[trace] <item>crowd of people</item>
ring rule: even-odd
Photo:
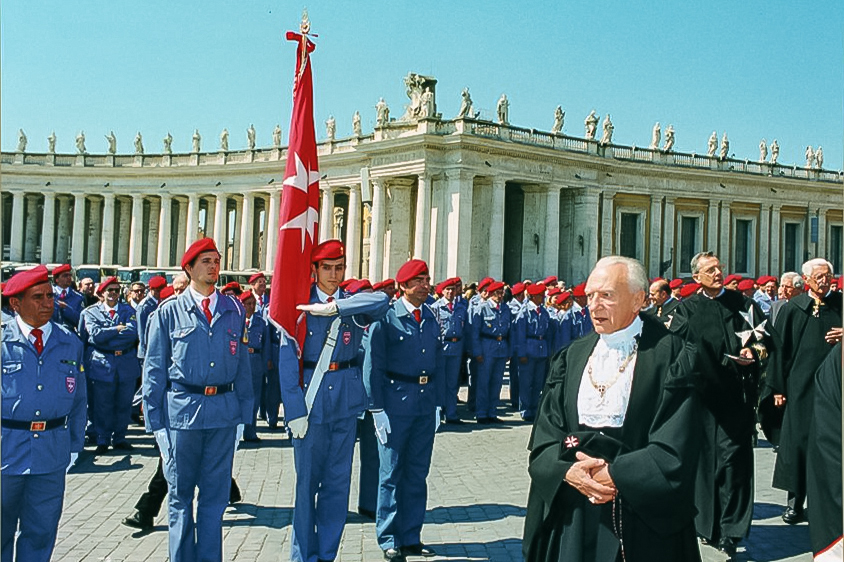
[[[17,274],[3,286],[2,389],[2,560],[50,560],[61,512],[66,474],[87,442],[95,456],[134,449],[126,435],[133,418],[153,434],[160,454],[156,474],[124,524],[149,531],[167,497],[171,561],[218,560],[222,558],[222,518],[226,505],[241,498],[232,474],[233,453],[241,441],[260,448],[259,421],[272,431],[283,422],[293,443],[296,477],[291,559],[310,562],[335,559],[346,518],[355,443],[360,442],[359,513],[375,521],[377,541],[388,561],[435,554],[421,539],[434,437],[441,424],[477,423],[481,427],[500,423],[504,405],[532,426],[529,467],[531,483],[523,546],[526,560],[695,560],[700,540],[732,556],[750,528],[753,504],[753,450],[758,422],[778,452],[773,484],[788,493],[782,519],[790,525],[804,520],[807,495],[812,503],[812,550],[840,548],[840,481],[837,489],[838,527],[815,525],[815,513],[829,507],[828,462],[841,464],[829,444],[830,404],[819,405],[835,362],[823,364],[841,338],[841,278],[835,281],[831,264],[822,258],[806,261],[801,271],[750,279],[726,275],[717,256],[705,251],[691,261],[692,280],[649,279],[637,260],[612,256],[599,261],[586,281],[570,287],[555,276],[511,284],[490,278],[466,285],[457,276],[433,285],[425,261],[411,259],[387,280],[345,279],[345,247],[335,239],[313,247],[312,284],[297,335],[278,330],[271,319],[267,277],[257,272],[244,288],[235,282],[217,288],[221,257],[211,238],[195,242],[181,259],[182,272],[169,285],[163,276],[123,288],[117,278],[74,280],[71,266],[39,267]],[[460,388],[468,384],[467,407],[458,409]],[[505,374],[509,389],[507,406],[501,400]]]

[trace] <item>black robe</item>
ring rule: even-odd
[[[635,365],[631,393],[623,426],[620,430],[606,429],[624,444],[624,450],[609,460],[609,470],[618,490],[626,561],[691,561],[700,559],[694,528],[693,484],[699,445],[689,429],[698,426],[700,407],[692,386],[693,350],[684,348],[682,340],[674,336],[652,316],[642,314],[644,324]],[[524,534],[523,549],[526,561],[612,562],[620,558],[620,543],[613,531],[614,502],[595,506],[564,480],[572,463],[570,450],[565,446],[566,438],[577,432],[582,441],[601,431],[579,426],[577,407],[579,389],[585,366],[600,336],[592,333],[574,342],[552,359],[550,373],[531,438],[529,469],[531,480]],[[606,458],[594,450],[583,447],[585,453]]]
[[[813,553],[817,555],[842,537],[842,450],[842,406],[841,401],[842,379],[842,345],[840,341],[829,353],[815,375],[816,391],[814,395],[814,409],[808,447],[808,491],[812,519],[809,527]]]
[[[676,309],[679,306],[680,302],[677,298],[673,298],[660,306],[653,306],[646,311],[669,328]]]
[[[723,537],[738,539],[747,535],[752,520],[753,504],[753,445],[759,377],[768,360],[760,358],[749,366],[741,366],[724,354],[739,355],[741,349],[762,342],[768,353],[776,347],[775,331],[767,325],[761,342],[754,336],[744,344],[737,333],[752,329],[741,313],[752,309],[754,323],[758,325],[767,318],[755,302],[736,291],[726,290],[714,300],[699,293],[683,300],[674,315],[670,328],[697,348],[699,367],[695,383],[703,403],[700,465],[697,476],[695,502],[698,512],[696,522],[698,534],[714,542]]]
[[[786,402],[779,451],[777,456],[773,478],[773,487],[802,496],[806,495],[806,461],[809,426],[813,408],[815,372],[833,347],[823,339],[829,329],[842,326],[842,297],[840,293],[830,293],[819,308],[817,317],[813,316],[814,300],[805,293],[791,299],[778,316],[775,328],[782,338],[782,346],[775,354],[769,368],[768,383],[773,393],[786,395]]]

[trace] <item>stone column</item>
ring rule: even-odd
[[[193,193],[188,195],[187,216],[186,241],[185,242],[186,247],[188,247],[197,240],[199,208],[199,196]]]
[[[385,182],[384,178],[372,178],[373,189],[372,212],[372,218],[370,238],[370,260],[368,278],[374,282],[382,281],[386,277],[383,270],[384,256],[385,212],[384,206],[385,190]]]
[[[172,199],[170,194],[161,194],[158,227],[158,237],[157,260],[156,265],[159,267],[170,267],[171,234],[171,219]]]
[[[54,249],[55,223],[55,193],[45,193],[43,212],[41,246],[41,254],[40,259],[42,263],[50,263],[54,262]]]
[[[239,226],[242,225],[243,217],[243,197],[235,197],[235,202],[233,230],[226,238],[227,239],[230,237],[232,241],[231,258],[227,264],[227,269],[235,269],[239,268],[240,260],[240,242],[241,238]],[[227,224],[229,223],[227,212]]]
[[[718,200],[710,200],[709,204],[708,213],[707,246],[703,249],[715,252],[718,245],[719,231],[719,225]]]
[[[159,221],[155,219],[160,216],[162,201],[157,198],[153,198],[149,200],[149,218],[145,233],[144,233],[147,238],[147,247],[146,258],[144,261],[144,265],[152,266],[158,262],[157,253],[161,237],[160,238]]]
[[[334,205],[333,190],[331,186],[326,182],[320,182],[321,194],[320,216],[319,219],[320,223],[319,238],[319,243],[332,238],[333,233],[333,209]]]
[[[28,262],[34,262],[36,259],[36,249],[38,242],[38,222],[37,204],[38,194],[27,194],[25,197],[25,228],[24,251],[24,259]]]
[[[430,174],[426,173],[418,175],[418,183],[416,209],[414,244],[413,256],[430,263],[430,240],[431,206],[431,179]]]
[[[115,202],[115,197],[112,192],[104,193],[104,201],[102,227],[100,255],[100,263],[105,264],[111,264],[115,263],[113,246],[114,236]]]
[[[178,211],[179,215],[177,223],[176,244],[175,256],[171,256],[171,262],[175,257],[177,266],[180,261],[182,256],[187,248],[186,242],[188,226],[187,204],[181,199],[176,201],[178,204]],[[197,232],[195,228],[193,232]]]
[[[650,226],[650,230],[648,240],[649,248],[648,272],[650,277],[654,277],[660,274],[660,266],[663,259],[660,246],[660,241],[663,235],[662,230],[662,207],[661,196],[657,195],[651,195],[650,214],[649,220]]]
[[[448,216],[447,238],[449,242],[446,276],[470,276],[471,240],[472,227],[473,183],[474,174],[470,170],[454,169],[446,173],[449,184],[448,189],[448,195],[451,201],[452,209]]]
[[[489,250],[488,259],[487,275],[500,280],[503,276],[504,243],[505,225],[505,192],[506,182],[505,178],[496,175],[492,180],[492,194],[491,210]]]
[[[758,248],[757,257],[760,272],[769,273],[780,273],[778,272],[773,272],[770,267],[770,251],[769,249],[771,241],[770,225],[769,222],[771,205],[763,204],[760,211],[759,227],[758,231],[759,235],[757,247]]]
[[[270,195],[269,208],[267,212],[268,225],[266,230],[265,243],[266,254],[265,269],[269,271],[273,270],[275,263],[275,257],[277,249],[278,237],[278,226],[279,210],[281,191],[280,189],[273,189]]]
[[[225,268],[225,260],[227,252],[226,237],[226,218],[227,196],[224,194],[217,194],[216,200],[214,220],[213,237],[218,249],[222,255],[221,268]]]
[[[614,207],[613,202],[615,191],[604,190],[602,193],[602,209],[601,218],[599,216],[601,233],[601,245],[600,256],[603,257],[613,254],[613,229]]]
[[[97,263],[100,257],[102,244],[101,231],[102,220],[101,209],[101,203],[99,198],[89,199],[89,216],[87,232],[86,255],[85,259],[86,263],[93,264]]]
[[[255,194],[250,193],[246,193],[243,198],[240,235],[240,255],[239,266],[242,271],[253,267],[253,259],[252,261],[253,247],[254,217],[253,207]]]
[[[116,263],[125,266],[129,265],[130,257],[131,236],[132,231],[131,227],[132,205],[132,201],[127,198],[122,198],[117,201],[120,211],[120,218],[118,226],[117,249],[117,254]]]
[[[13,192],[10,249],[10,261],[23,261],[24,239],[24,222],[25,212],[24,207],[25,201],[23,192]]]
[[[552,185],[548,187],[546,199],[547,203],[546,208],[546,222],[544,246],[544,271],[548,274],[559,275],[559,236],[560,214],[560,187],[556,185]]]
[[[143,207],[144,197],[140,194],[136,194],[132,196],[131,232],[129,242],[129,257],[128,255],[129,266],[142,266],[142,254],[144,230],[143,217]]]
[[[680,256],[680,248],[675,247],[675,226],[677,219],[675,209],[675,197],[666,197],[664,211],[663,255],[667,261],[673,250],[673,256],[672,267],[666,272],[666,276],[674,276],[677,271],[684,271],[688,266],[688,264],[684,265],[679,264]]]
[[[83,263],[85,256],[84,251],[86,226],[85,217],[85,203],[86,199],[85,194],[77,193],[74,196],[74,205],[72,235],[71,250],[71,263],[74,267]]]
[[[781,230],[781,204],[773,204],[772,209],[770,232],[770,256],[771,262],[770,266],[772,272],[780,272],[780,242],[782,233]]]
[[[69,198],[66,196],[57,196],[59,207],[57,231],[56,243],[55,260],[62,263],[68,262],[68,256],[70,229],[71,220]]]
[[[815,246],[815,253],[814,257],[821,257],[829,260],[832,256],[830,255],[826,246],[826,237],[827,223],[826,216],[827,210],[822,207],[816,210],[817,214],[818,228],[818,240]],[[838,272],[839,276],[842,272]]]
[[[732,271],[733,264],[731,247],[731,213],[729,201],[721,201],[721,208],[720,236],[718,256],[725,271]]]
[[[360,186],[353,184],[349,188],[348,213],[346,227],[346,278],[355,277],[360,276],[360,239],[361,235],[360,214]]]

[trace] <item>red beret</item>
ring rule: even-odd
[[[456,284],[462,284],[462,281],[460,277],[456,276],[445,280],[450,284],[458,285]]]
[[[312,249],[311,258],[311,262],[314,263],[324,260],[333,260],[345,257],[345,251],[342,241],[335,239],[331,239],[321,243]]]
[[[526,285],[522,282],[518,282],[511,287],[511,291],[513,295],[517,295],[522,293],[526,290]]]
[[[486,289],[488,293],[493,293],[497,291],[498,290],[503,289],[505,285],[504,282],[498,281],[494,281],[488,285]]]
[[[400,267],[396,275],[396,281],[401,284],[406,282],[420,275],[427,274],[428,272],[428,266],[423,260],[415,259],[410,260]]]
[[[364,290],[372,290],[373,287],[368,279],[359,279],[361,280],[356,280],[352,283],[348,285],[346,289],[349,293],[354,294],[358,293]]]
[[[162,276],[154,276],[149,280],[148,287],[152,290],[156,290],[164,288],[167,284],[166,278]]]
[[[480,291],[485,289],[485,287],[494,281],[494,279],[490,277],[484,277],[478,284],[477,289]]]
[[[548,296],[553,296],[563,292],[563,289],[559,287],[554,287],[550,289],[549,289],[547,293]]]
[[[346,289],[352,284],[356,282],[357,280],[356,278],[352,277],[353,278],[346,279],[339,284],[339,287],[345,290]]]
[[[681,298],[687,298],[693,295],[697,292],[700,287],[700,283],[688,283],[690,284],[683,285],[680,291]]]
[[[586,283],[581,283],[573,288],[572,295],[575,297],[584,297],[586,296],[585,289]]]
[[[62,273],[71,271],[71,266],[68,264],[63,264],[54,268],[51,273],[54,278]]]
[[[730,284],[731,282],[736,281],[741,281],[743,276],[735,274],[729,274],[724,281],[724,285]]]
[[[109,285],[114,284],[119,284],[119,280],[116,276],[112,276],[103,280],[99,285],[96,290],[96,294],[102,295],[104,291]]]
[[[238,296],[238,298],[241,303],[245,303],[249,298],[255,298],[252,292],[253,291],[248,290],[243,292]]]
[[[387,279],[373,285],[373,290],[377,291],[389,287],[395,287],[395,280],[391,278]]]
[[[744,291],[749,290],[754,288],[754,281],[751,279],[745,279],[738,283],[738,290],[740,291]]]
[[[265,280],[265,276],[263,272],[258,272],[249,277],[248,282],[249,284],[253,284],[260,279],[264,278]]]
[[[169,285],[165,287],[164,287],[161,292],[160,294],[160,298],[163,302],[163,300],[172,296],[175,294],[174,288]]]
[[[563,291],[555,295],[554,302],[558,304],[562,304],[563,303],[570,298],[572,297],[571,292],[567,291]]]
[[[545,293],[546,287],[544,283],[537,283],[530,285],[527,289],[528,295],[535,296],[540,295]]]
[[[186,251],[181,261],[181,267],[183,269],[197,258],[203,252],[213,251],[220,255],[213,238],[205,237],[207,238],[202,238],[193,243]]]
[[[552,275],[545,278],[542,283],[546,285],[552,284],[557,282],[558,281],[558,277]]]
[[[239,283],[236,281],[231,281],[221,288],[219,292],[224,293],[228,290],[233,290],[237,296],[243,293]]]
[[[11,279],[5,283],[5,287],[3,290],[3,296],[13,296],[18,295],[30,288],[36,285],[49,282],[48,273],[47,269],[45,265],[40,265],[32,269],[15,274]]]
[[[776,277],[765,275],[767,276],[762,276],[757,279],[757,285],[764,285],[772,281],[777,281]]]
[[[672,279],[674,280],[670,281],[669,286],[672,290],[680,287],[684,284],[682,279]]]

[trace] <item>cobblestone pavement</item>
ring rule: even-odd
[[[430,560],[469,561],[521,561],[521,538],[528,486],[526,445],[531,428],[507,409],[499,426],[478,426],[471,421],[462,426],[442,426],[436,439],[429,483],[428,511],[421,539],[435,549],[439,556]],[[154,472],[157,460],[152,438],[137,427],[130,430],[130,441],[137,447],[131,455],[114,453],[94,458],[88,449],[68,476],[67,491],[54,559],[58,561],[163,561],[167,559],[166,502],[151,533],[138,533],[120,523],[132,510]],[[242,502],[227,509],[224,518],[224,561],[276,561],[289,559],[294,484],[293,449],[283,431],[270,432],[259,422],[260,447],[242,447],[235,455],[234,472],[243,494]],[[780,519],[786,494],[770,487],[775,453],[762,441],[756,450],[757,472],[755,515],[750,537],[740,545],[737,560],[760,561],[811,561],[807,523],[788,527]],[[349,512],[338,558],[342,562],[383,560],[375,538],[374,523],[356,514],[358,473],[356,453]],[[723,561],[725,557],[709,546],[702,546],[703,559],[708,562]]]

